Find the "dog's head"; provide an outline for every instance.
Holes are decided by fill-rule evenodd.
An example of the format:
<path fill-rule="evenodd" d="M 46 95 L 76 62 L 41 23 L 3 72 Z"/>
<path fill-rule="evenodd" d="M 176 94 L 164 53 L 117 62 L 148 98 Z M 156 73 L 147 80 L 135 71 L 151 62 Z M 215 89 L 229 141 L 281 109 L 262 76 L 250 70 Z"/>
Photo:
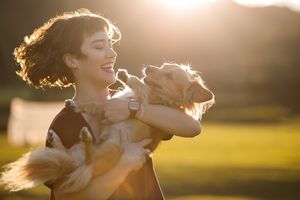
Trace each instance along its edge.
<path fill-rule="evenodd" d="M 168 63 L 164 63 L 161 67 L 151 66 L 153 65 L 147 65 L 144 70 L 144 76 L 143 80 L 146 85 L 150 88 L 149 101 L 151 103 L 163 104 L 174 107 L 180 108 L 193 113 L 193 115 L 205 112 L 214 102 L 214 94 L 204 85 L 203 81 L 199 75 L 195 71 L 191 70 L 189 66 L 185 65 L 181 65 Z"/>

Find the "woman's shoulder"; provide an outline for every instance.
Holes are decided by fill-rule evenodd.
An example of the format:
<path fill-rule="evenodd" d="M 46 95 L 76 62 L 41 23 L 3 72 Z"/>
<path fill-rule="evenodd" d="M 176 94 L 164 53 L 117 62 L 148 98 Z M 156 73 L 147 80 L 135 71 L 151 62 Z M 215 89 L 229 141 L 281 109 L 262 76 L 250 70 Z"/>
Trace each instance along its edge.
<path fill-rule="evenodd" d="M 78 113 L 74 112 L 71 108 L 65 107 L 54 117 L 54 118 L 52 122 L 49 127 L 49 129 L 53 130 L 60 138 L 63 144 L 66 148 L 70 148 L 73 145 L 79 142 L 79 134 L 81 129 L 88 126 L 86 122 L 84 120 L 80 113 Z M 46 146 L 51 147 L 51 146 L 46 140 Z"/>

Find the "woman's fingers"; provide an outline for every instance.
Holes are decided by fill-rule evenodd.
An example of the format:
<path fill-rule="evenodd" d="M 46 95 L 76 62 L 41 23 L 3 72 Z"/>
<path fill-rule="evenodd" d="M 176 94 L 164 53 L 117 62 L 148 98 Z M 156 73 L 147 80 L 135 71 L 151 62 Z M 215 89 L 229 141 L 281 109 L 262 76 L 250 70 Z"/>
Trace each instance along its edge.
<path fill-rule="evenodd" d="M 121 142 L 122 145 L 125 145 L 129 143 L 129 139 L 127 134 L 124 130 L 120 129 L 119 134 L 120 134 Z"/>
<path fill-rule="evenodd" d="M 145 139 L 144 139 L 138 142 L 138 144 L 144 147 L 152 142 L 152 139 L 147 138 Z"/>
<path fill-rule="evenodd" d="M 144 155 L 149 155 L 151 152 L 151 150 L 146 148 L 144 150 Z"/>
<path fill-rule="evenodd" d="M 124 151 L 120 162 L 126 167 L 128 167 L 133 171 L 135 171 L 141 168 L 147 160 L 148 155 L 151 153 L 150 149 L 145 148 L 145 146 L 152 142 L 152 139 L 145 139 L 141 141 L 134 143 L 136 142 L 130 142 L 127 133 L 122 130 L 119 131 L 119 132 L 121 140 L 121 143 L 123 143 Z"/>
<path fill-rule="evenodd" d="M 146 148 L 145 151 L 145 152 L 149 154 L 150 152 L 151 154 L 151 150 Z"/>

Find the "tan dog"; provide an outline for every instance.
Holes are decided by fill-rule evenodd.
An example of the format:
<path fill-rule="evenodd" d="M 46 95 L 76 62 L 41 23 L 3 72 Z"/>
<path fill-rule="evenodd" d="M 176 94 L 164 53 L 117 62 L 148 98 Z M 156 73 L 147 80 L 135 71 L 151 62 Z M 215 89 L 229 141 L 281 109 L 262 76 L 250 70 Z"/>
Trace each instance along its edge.
<path fill-rule="evenodd" d="M 148 147 L 153 151 L 164 137 L 164 133 L 136 119 L 129 119 L 111 125 L 105 126 L 100 137 L 95 145 L 91 144 L 92 136 L 85 127 L 81 132 L 81 143 L 74 145 L 69 149 L 65 149 L 59 138 L 54 132 L 50 130 L 48 139 L 52 144 L 54 148 L 45 148 L 30 152 L 15 162 L 8 165 L 6 170 L 1 177 L 1 182 L 6 185 L 6 188 L 12 191 L 17 191 L 23 189 L 30 188 L 49 180 L 53 180 L 61 184 L 56 184 L 59 190 L 63 192 L 69 192 L 76 191 L 85 187 L 89 182 L 93 176 L 101 175 L 114 166 L 120 157 L 122 152 L 120 141 L 120 130 L 125 130 L 130 142 L 137 142 L 146 138 L 152 138 L 152 144 Z M 113 97 L 120 98 L 127 98 L 134 97 L 138 99 L 142 102 L 164 105 L 180 109 L 198 119 L 214 102 L 214 94 L 205 87 L 202 80 L 198 74 L 187 66 L 183 65 L 165 63 L 161 67 L 147 66 L 144 71 L 144 78 L 141 80 L 134 76 L 129 75 L 126 70 L 118 70 L 118 78 L 126 87 L 126 89 L 118 93 Z M 102 115 L 101 105 L 95 104 L 76 104 L 71 102 L 69 106 L 73 107 L 76 112 L 84 112 L 96 115 Z"/>

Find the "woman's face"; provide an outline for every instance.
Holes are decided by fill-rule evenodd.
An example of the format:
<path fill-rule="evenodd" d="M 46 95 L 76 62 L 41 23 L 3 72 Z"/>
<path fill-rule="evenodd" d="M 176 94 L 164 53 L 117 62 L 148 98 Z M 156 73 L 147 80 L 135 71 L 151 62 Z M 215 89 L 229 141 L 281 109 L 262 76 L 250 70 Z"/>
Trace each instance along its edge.
<path fill-rule="evenodd" d="M 77 62 L 78 68 L 74 72 L 75 78 L 78 81 L 87 81 L 92 84 L 95 84 L 101 86 L 106 87 L 115 82 L 116 80 L 115 73 L 113 67 L 116 60 L 117 53 L 113 49 L 111 40 L 107 34 L 107 33 L 103 31 L 99 31 L 91 35 L 92 36 L 85 37 L 81 46 L 81 51 L 86 57 L 78 58 Z"/>

